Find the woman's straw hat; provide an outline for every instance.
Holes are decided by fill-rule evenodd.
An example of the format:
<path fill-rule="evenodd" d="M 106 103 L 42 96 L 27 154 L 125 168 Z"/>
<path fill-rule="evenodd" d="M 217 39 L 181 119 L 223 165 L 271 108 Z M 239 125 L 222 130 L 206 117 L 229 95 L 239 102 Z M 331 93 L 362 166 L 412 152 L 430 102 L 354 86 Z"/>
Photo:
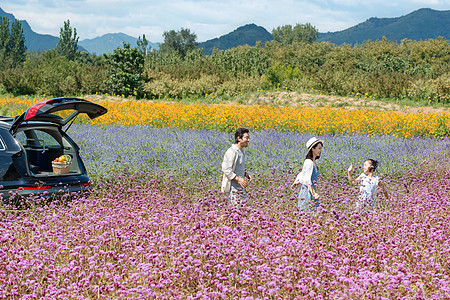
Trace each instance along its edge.
<path fill-rule="evenodd" d="M 307 152 L 309 152 L 316 144 L 321 143 L 323 144 L 324 142 L 323 140 L 319 140 L 315 137 L 313 137 L 309 139 L 306 143 Z"/>

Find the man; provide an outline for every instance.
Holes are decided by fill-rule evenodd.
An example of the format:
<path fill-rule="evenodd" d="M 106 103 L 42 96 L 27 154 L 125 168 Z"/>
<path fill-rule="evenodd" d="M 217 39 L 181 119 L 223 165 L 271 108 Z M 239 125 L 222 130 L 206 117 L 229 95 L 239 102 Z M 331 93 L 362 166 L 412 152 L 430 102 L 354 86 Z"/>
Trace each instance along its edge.
<path fill-rule="evenodd" d="M 235 205 L 239 204 L 248 197 L 245 189 L 246 189 L 252 178 L 246 171 L 245 166 L 245 157 L 243 149 L 248 146 L 250 138 L 249 135 L 249 130 L 245 128 L 238 128 L 235 133 L 235 143 L 226 152 L 222 164 L 222 172 L 224 173 L 223 177 L 221 190 L 227 195 L 229 200 Z"/>

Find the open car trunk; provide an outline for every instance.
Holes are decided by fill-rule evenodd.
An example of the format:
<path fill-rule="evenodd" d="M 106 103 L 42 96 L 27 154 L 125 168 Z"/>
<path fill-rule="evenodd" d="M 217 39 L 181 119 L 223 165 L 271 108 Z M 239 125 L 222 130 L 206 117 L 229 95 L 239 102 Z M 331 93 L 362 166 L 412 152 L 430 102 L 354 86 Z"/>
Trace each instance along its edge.
<path fill-rule="evenodd" d="M 61 133 L 58 126 L 48 125 L 35 125 L 32 127 L 26 126 L 18 128 L 16 135 L 16 140 L 18 140 L 24 151 L 26 158 L 29 174 L 33 177 L 62 176 L 77 175 L 82 174 L 81 164 L 79 160 L 78 147 L 66 136 Z M 64 154 L 67 154 L 71 156 L 70 172 L 67 174 L 58 174 L 53 171 L 52 162 L 55 158 L 59 157 Z"/>
<path fill-rule="evenodd" d="M 106 113 L 108 109 L 84 99 L 65 97 L 44 100 L 34 104 L 20 115 L 14 118 L 9 131 L 21 145 L 22 150 L 25 154 L 26 162 L 29 175 L 35 177 L 53 176 L 54 175 L 63 176 L 67 174 L 54 172 L 52 165 L 52 161 L 56 158 L 66 154 L 71 156 L 72 158 L 68 175 L 77 175 L 85 173 L 85 168 L 78 154 L 78 148 L 74 142 L 63 132 L 61 128 L 66 125 L 70 126 L 71 122 L 80 114 L 86 114 L 90 119 L 94 119 Z"/>

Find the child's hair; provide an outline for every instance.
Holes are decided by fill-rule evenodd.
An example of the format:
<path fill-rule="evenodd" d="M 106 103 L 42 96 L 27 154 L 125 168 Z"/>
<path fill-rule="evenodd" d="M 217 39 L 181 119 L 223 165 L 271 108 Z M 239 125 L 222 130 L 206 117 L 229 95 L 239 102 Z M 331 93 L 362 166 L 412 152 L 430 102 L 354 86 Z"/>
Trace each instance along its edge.
<path fill-rule="evenodd" d="M 378 161 L 372 159 L 368 159 L 365 161 L 369 161 L 371 163 L 372 171 L 375 171 L 379 163 Z"/>

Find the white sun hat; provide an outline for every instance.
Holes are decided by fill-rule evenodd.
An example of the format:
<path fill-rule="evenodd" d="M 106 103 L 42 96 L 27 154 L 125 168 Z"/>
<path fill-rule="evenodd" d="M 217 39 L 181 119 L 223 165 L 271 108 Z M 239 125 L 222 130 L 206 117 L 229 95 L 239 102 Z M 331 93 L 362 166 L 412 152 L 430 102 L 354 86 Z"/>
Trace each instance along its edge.
<path fill-rule="evenodd" d="M 320 140 L 315 137 L 313 137 L 309 139 L 306 143 L 307 153 L 312 149 L 310 148 L 313 148 L 316 144 L 321 143 L 323 144 L 325 142 L 322 140 Z"/>

